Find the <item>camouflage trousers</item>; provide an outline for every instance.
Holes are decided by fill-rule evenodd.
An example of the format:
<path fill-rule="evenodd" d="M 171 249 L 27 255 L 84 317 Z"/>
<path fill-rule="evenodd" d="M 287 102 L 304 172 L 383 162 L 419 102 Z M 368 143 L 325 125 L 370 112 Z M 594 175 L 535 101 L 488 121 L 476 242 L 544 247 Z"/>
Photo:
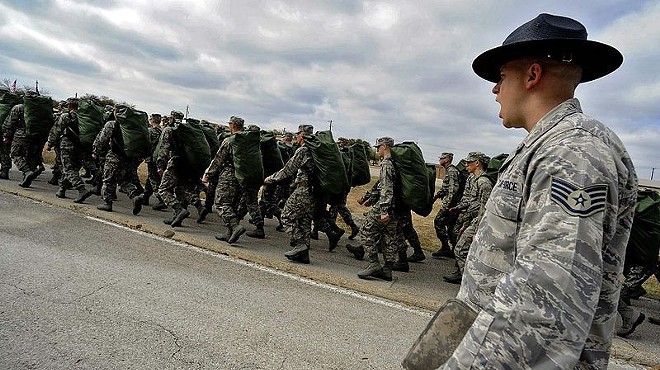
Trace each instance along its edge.
<path fill-rule="evenodd" d="M 10 149 L 10 155 L 11 159 L 18 169 L 23 173 L 36 170 L 39 163 L 39 157 L 37 153 L 34 153 L 35 147 L 30 139 L 26 138 L 14 137 Z"/>
<path fill-rule="evenodd" d="M 314 215 L 315 202 L 310 191 L 309 187 L 302 185 L 298 185 L 293 191 L 287 199 L 282 212 L 282 221 L 290 238 L 290 243 L 291 247 L 305 246 L 308 249 L 310 245 L 311 223 Z"/>
<path fill-rule="evenodd" d="M 368 257 L 370 262 L 378 262 L 378 246 L 380 245 L 385 263 L 395 263 L 398 251 L 402 240 L 399 222 L 396 215 L 391 214 L 390 221 L 386 223 L 381 222 L 380 217 L 380 209 L 374 206 L 367 214 L 359 233 L 359 237 L 365 250 L 365 253 Z"/>
<path fill-rule="evenodd" d="M 259 201 L 259 206 L 262 213 L 262 216 L 270 218 L 274 216 L 278 216 L 281 214 L 281 210 L 278 204 L 277 189 L 278 185 L 274 184 L 267 184 L 262 187 L 261 197 Z"/>
<path fill-rule="evenodd" d="M 436 235 L 441 242 L 443 246 L 445 245 L 449 246 L 448 241 L 452 245 L 456 245 L 457 241 L 457 235 L 454 231 L 454 227 L 457 221 L 457 215 L 453 213 L 449 212 L 449 206 L 443 205 L 438 212 L 434 219 L 434 227 Z"/>
<path fill-rule="evenodd" d="M 10 154 L 10 147 L 9 145 L 5 145 L 0 138 L 0 170 L 4 170 L 9 171 L 12 166 L 12 164 Z"/>
<path fill-rule="evenodd" d="M 238 182 L 235 178 L 230 179 L 219 179 L 216 189 L 216 198 L 215 203 L 218 214 L 226 227 L 232 229 L 239 224 L 239 220 L 238 213 L 241 206 L 241 201 L 247 201 L 243 199 L 244 194 Z"/>
<path fill-rule="evenodd" d="M 251 219 L 250 222 L 256 226 L 263 226 L 264 222 L 264 219 L 259 206 L 258 201 L 258 196 L 259 188 L 241 188 L 242 196 L 246 209 L 249 214 Z"/>
<path fill-rule="evenodd" d="M 142 160 L 134 159 L 127 159 L 123 162 L 124 168 L 124 178 L 134 186 L 137 190 L 137 194 L 140 194 L 144 192 L 144 188 L 139 178 L 138 172 L 138 168 Z M 125 186 L 120 187 L 120 191 L 125 193 L 128 195 L 130 193 L 126 193 L 126 188 Z"/>
<path fill-rule="evenodd" d="M 399 233 L 403 236 L 401 237 L 406 240 L 414 250 L 414 251 L 419 253 L 423 253 L 420 240 L 418 234 L 413 226 L 411 210 L 409 209 L 404 209 L 406 210 L 396 211 L 396 213 L 400 229 Z M 407 250 L 405 242 L 400 243 L 400 250 Z"/>
<path fill-rule="evenodd" d="M 347 195 L 344 195 L 341 202 L 336 205 L 332 205 L 329 210 L 331 219 L 336 220 L 338 214 L 346 224 L 349 225 L 353 224 L 354 222 L 351 211 L 346 207 Z"/>
<path fill-rule="evenodd" d="M 82 164 L 82 150 L 78 144 L 65 137 L 61 139 L 60 146 L 60 151 L 59 149 L 62 165 L 62 172 L 63 178 L 67 180 L 74 189 L 84 189 L 85 185 L 80 176 L 80 171 Z"/>
<path fill-rule="evenodd" d="M 181 208 L 187 208 L 187 206 L 192 204 L 199 209 L 201 205 L 201 201 L 199 197 L 199 179 L 193 179 L 188 176 L 182 176 L 176 169 L 176 164 L 171 158 L 166 168 L 162 175 L 161 181 L 158 187 L 158 193 L 165 204 L 176 211 Z"/>
<path fill-rule="evenodd" d="M 103 166 L 103 175 L 101 197 L 105 203 L 112 203 L 115 194 L 117 189 L 117 185 L 120 184 L 121 191 L 126 194 L 132 199 L 139 194 L 137 187 L 131 182 L 125 164 L 125 159 L 119 158 L 114 152 L 109 151 L 106 156 Z"/>
<path fill-rule="evenodd" d="M 463 224 L 467 226 L 460 235 L 459 239 L 454 248 L 454 252 L 456 260 L 456 266 L 460 269 L 461 273 L 464 269 L 470 246 L 475 235 L 478 226 L 473 224 L 472 220 L 471 220 Z"/>
<path fill-rule="evenodd" d="M 144 187 L 144 195 L 148 197 L 155 194 L 157 199 L 162 200 L 160 195 L 158 192 L 159 186 L 162 180 L 162 176 L 158 172 L 158 170 L 155 161 L 146 161 L 147 167 L 147 180 Z"/>
<path fill-rule="evenodd" d="M 52 176 L 58 179 L 61 179 L 63 174 L 62 172 L 63 170 L 62 160 L 61 159 L 60 142 L 55 143 L 57 146 L 53 148 L 55 155 L 54 163 L 52 167 Z"/>
<path fill-rule="evenodd" d="M 327 208 L 327 202 L 323 199 L 316 197 L 315 202 L 313 218 L 314 228 L 318 230 L 327 234 L 333 232 L 336 227 L 336 218 L 333 219 L 330 213 Z"/>

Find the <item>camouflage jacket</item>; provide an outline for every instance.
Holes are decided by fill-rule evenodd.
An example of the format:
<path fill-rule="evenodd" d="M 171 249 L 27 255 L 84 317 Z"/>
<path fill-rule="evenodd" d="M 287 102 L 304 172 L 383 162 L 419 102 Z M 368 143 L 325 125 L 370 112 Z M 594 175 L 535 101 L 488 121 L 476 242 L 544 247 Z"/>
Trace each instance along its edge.
<path fill-rule="evenodd" d="M 502 165 L 497 183 L 486 205 L 467 259 L 462 284 L 457 297 L 478 312 L 477 318 L 452 356 L 443 368 L 450 369 L 519 367 L 528 369 L 547 368 L 607 369 L 617 310 L 625 251 L 631 228 L 637 192 L 637 179 L 631 159 L 620 139 L 609 129 L 599 122 L 583 114 L 578 99 L 569 99 L 546 114 Z"/>
<path fill-rule="evenodd" d="M 161 133 L 159 137 L 160 145 L 160 150 L 156 159 L 156 166 L 158 170 L 165 170 L 170 159 L 176 160 L 178 157 L 177 145 L 176 141 L 176 137 L 173 126 L 167 126 L 163 128 Z M 151 139 L 151 133 L 150 136 Z"/>
<path fill-rule="evenodd" d="M 11 108 L 10 113 L 5 120 L 3 124 L 2 130 L 3 136 L 3 140 L 9 142 L 13 140 L 13 138 L 26 138 L 26 127 L 24 117 L 24 104 L 18 104 Z"/>
<path fill-rule="evenodd" d="M 310 188 L 312 187 L 311 177 L 314 172 L 314 167 L 311 150 L 307 146 L 303 145 L 296 150 L 291 158 L 287 162 L 282 169 L 270 176 L 271 180 L 275 182 L 282 181 L 295 175 L 295 184 L 298 186 L 306 186 Z"/>
<path fill-rule="evenodd" d="M 104 157 L 110 150 L 119 156 L 123 156 L 123 153 L 120 149 L 119 144 L 117 141 L 117 136 L 115 135 L 120 135 L 116 129 L 117 128 L 116 121 L 113 120 L 106 122 L 101 131 L 97 135 L 92 145 L 92 153 L 98 158 Z"/>
<path fill-rule="evenodd" d="M 459 200 L 461 195 L 457 193 L 459 193 L 460 187 L 459 170 L 453 165 L 449 165 L 445 170 L 445 176 L 442 182 L 440 190 L 436 193 L 435 198 L 442 200 L 443 207 L 448 206 L 454 206 L 457 201 Z"/>
<path fill-rule="evenodd" d="M 159 127 L 154 126 L 150 126 L 148 130 L 152 150 L 152 154 L 158 148 L 158 144 L 163 130 Z M 149 157 L 145 158 L 145 162 L 149 163 L 153 161 L 152 156 L 147 156 Z"/>
<path fill-rule="evenodd" d="M 396 173 L 394 165 L 390 156 L 383 158 L 380 164 L 380 170 L 378 182 L 378 191 L 379 197 L 377 202 L 372 203 L 374 208 L 378 208 L 381 214 L 390 214 L 393 210 L 395 203 L 395 189 Z"/>
<path fill-rule="evenodd" d="M 59 114 L 55 122 L 48 135 L 48 145 L 53 148 L 56 144 L 56 143 L 62 136 L 66 136 L 75 142 L 79 140 L 79 126 L 77 113 L 74 111 L 68 111 Z"/>
<path fill-rule="evenodd" d="M 223 140 L 217 152 L 205 172 L 205 176 L 212 180 L 218 179 L 218 181 L 235 181 L 236 177 L 234 169 L 232 142 L 234 139 L 234 135 L 231 135 Z"/>

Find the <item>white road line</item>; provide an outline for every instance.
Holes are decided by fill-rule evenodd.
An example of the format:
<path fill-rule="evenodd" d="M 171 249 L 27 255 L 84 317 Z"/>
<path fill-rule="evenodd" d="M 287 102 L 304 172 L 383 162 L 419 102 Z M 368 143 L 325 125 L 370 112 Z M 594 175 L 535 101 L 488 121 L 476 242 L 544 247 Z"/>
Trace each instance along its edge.
<path fill-rule="evenodd" d="M 420 309 L 414 308 L 389 300 L 333 285 L 319 282 L 293 274 L 247 261 L 232 257 L 182 242 L 176 241 L 163 237 L 142 231 L 133 229 L 119 224 L 89 216 L 84 216 L 88 219 L 129 231 L 167 243 L 186 248 L 193 251 L 210 255 L 225 261 L 241 265 L 274 275 L 285 277 L 306 284 L 363 300 L 399 310 L 412 313 L 429 318 L 433 316 L 433 313 Z"/>

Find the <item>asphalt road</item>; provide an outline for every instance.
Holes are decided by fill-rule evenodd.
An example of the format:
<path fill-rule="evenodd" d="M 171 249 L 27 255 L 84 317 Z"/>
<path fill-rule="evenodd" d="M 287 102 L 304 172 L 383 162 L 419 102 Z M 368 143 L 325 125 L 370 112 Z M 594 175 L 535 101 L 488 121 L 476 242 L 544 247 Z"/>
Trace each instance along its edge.
<path fill-rule="evenodd" d="M 415 338 L 430 319 L 428 311 L 411 309 L 375 298 L 336 289 L 182 244 L 125 228 L 44 204 L 0 193 L 0 338 L 0 369 L 395 369 Z"/>

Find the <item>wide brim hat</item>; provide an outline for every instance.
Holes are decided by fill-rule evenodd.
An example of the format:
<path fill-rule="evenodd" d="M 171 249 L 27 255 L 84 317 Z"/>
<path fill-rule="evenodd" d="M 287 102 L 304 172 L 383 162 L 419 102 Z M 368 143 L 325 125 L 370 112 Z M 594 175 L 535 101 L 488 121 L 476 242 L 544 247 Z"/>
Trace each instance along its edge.
<path fill-rule="evenodd" d="M 588 82 L 604 76 L 616 70 L 623 62 L 623 56 L 617 49 L 609 45 L 588 39 L 586 28 L 579 22 L 570 18 L 543 13 L 514 30 L 504 41 L 502 46 L 491 49 L 481 54 L 473 61 L 472 68 L 477 75 L 491 82 L 497 83 L 500 79 L 500 69 L 506 62 L 523 57 L 537 57 L 576 63 L 582 67 L 582 77 L 580 82 Z"/>

